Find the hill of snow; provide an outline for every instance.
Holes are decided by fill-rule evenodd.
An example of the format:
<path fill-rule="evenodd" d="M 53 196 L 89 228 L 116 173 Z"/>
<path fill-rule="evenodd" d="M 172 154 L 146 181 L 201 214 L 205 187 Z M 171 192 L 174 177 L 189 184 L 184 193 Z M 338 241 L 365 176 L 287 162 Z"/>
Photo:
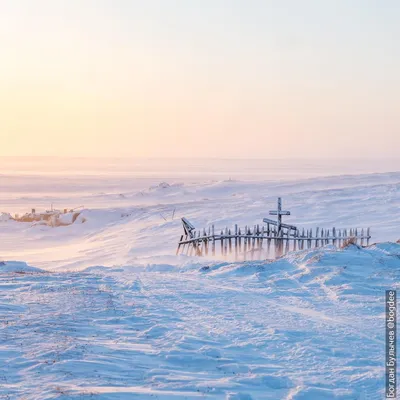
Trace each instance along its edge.
<path fill-rule="evenodd" d="M 86 222 L 57 228 L 16 222 L 3 217 L 0 222 L 0 399 L 174 399 L 259 400 L 268 399 L 303 400 L 307 399 L 376 400 L 384 397 L 384 297 L 386 289 L 399 289 L 400 275 L 400 216 L 400 172 L 346 174 L 342 171 L 329 174 L 312 166 L 297 167 L 248 165 L 243 161 L 237 169 L 204 167 L 182 163 L 166 172 L 155 163 L 150 171 L 139 164 L 135 173 L 112 166 L 102 166 L 99 173 L 83 171 L 72 164 L 73 175 L 4 170 L 1 176 L 0 212 L 23 213 L 33 208 L 40 211 L 54 207 L 61 209 L 83 206 L 82 217 Z M 180 217 L 186 216 L 197 228 L 214 223 L 216 227 L 258 224 L 275 207 L 277 196 L 283 197 L 283 206 L 293 214 L 284 221 L 306 228 L 371 227 L 373 244 L 365 249 L 355 246 L 339 249 L 332 246 L 295 252 L 273 262 L 267 261 L 232 263 L 226 260 L 175 256 L 176 243 L 182 232 Z"/>
<path fill-rule="evenodd" d="M 180 218 L 185 216 L 198 228 L 214 223 L 217 230 L 237 223 L 241 226 L 259 224 L 271 209 L 275 209 L 277 196 L 282 196 L 284 208 L 293 213 L 284 221 L 305 228 L 330 228 L 371 227 L 372 241 L 395 241 L 400 239 L 400 173 L 379 174 L 346 176 L 280 181 L 205 180 L 194 182 L 187 178 L 166 185 L 164 180 L 159 180 L 158 184 L 153 184 L 153 178 L 115 179 L 115 186 L 112 191 L 100 193 L 96 192 L 103 181 L 106 188 L 110 185 L 109 178 L 100 177 L 70 177 L 57 195 L 51 192 L 55 183 L 51 177 L 36 178 L 42 194 L 34 190 L 20 197 L 21 185 L 18 179 L 9 188 L 10 192 L 0 192 L 0 198 L 2 206 L 10 202 L 9 208 L 3 211 L 18 211 L 35 207 L 38 212 L 52 204 L 60 209 L 85 205 L 80 217 L 87 222 L 58 228 L 11 221 L 0 221 L 1 258 L 9 260 L 23 260 L 36 267 L 51 270 L 77 270 L 95 265 L 114 266 L 136 263 L 144 264 L 161 260 L 178 265 L 181 261 L 170 257 L 175 253 L 177 241 L 182 233 Z M 74 191 L 83 178 L 85 182 L 85 192 Z M 87 194 L 92 189 L 94 193 Z"/>
<path fill-rule="evenodd" d="M 108 399 L 192 399 L 199 398 L 222 399 L 366 399 L 371 400 L 383 398 L 384 378 L 384 291 L 389 288 L 400 289 L 400 244 L 384 243 L 363 249 L 351 246 L 341 251 L 331 246 L 322 249 L 293 253 L 274 262 L 187 264 L 176 266 L 165 264 L 142 266 L 134 265 L 117 268 L 93 267 L 81 272 L 36 273 L 22 274 L 11 268 L 0 268 L 1 348 L 0 354 L 1 374 L 0 397 L 32 399 L 81 398 Z"/>

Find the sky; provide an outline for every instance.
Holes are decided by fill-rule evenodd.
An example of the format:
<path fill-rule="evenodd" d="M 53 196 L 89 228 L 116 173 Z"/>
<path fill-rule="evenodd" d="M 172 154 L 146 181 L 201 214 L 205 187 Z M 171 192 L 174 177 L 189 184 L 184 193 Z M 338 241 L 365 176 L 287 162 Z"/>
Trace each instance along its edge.
<path fill-rule="evenodd" d="M 339 0 L 333 1 L 305 0 L 36 0 L 0 0 L 0 156 L 224 157 L 241 158 L 330 158 L 341 157 L 374 158 L 397 157 L 400 145 L 400 3 L 396 0 Z"/>

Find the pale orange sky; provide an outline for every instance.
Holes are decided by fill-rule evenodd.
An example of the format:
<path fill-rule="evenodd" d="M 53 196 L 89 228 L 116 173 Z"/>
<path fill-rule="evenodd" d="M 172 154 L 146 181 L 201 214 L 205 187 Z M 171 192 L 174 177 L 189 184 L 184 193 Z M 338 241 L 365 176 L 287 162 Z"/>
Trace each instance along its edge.
<path fill-rule="evenodd" d="M 352 157 L 396 157 L 400 143 L 400 127 L 398 94 L 400 90 L 400 52 L 398 43 L 400 7 L 397 2 L 388 0 L 383 9 L 379 2 L 335 2 L 304 1 L 301 6 L 295 1 L 272 2 L 266 1 L 180 0 L 112 1 L 5 0 L 0 4 L 0 47 L 2 52 L 0 67 L 0 155 L 116 156 L 167 157 L 185 156 L 208 157 Z"/>

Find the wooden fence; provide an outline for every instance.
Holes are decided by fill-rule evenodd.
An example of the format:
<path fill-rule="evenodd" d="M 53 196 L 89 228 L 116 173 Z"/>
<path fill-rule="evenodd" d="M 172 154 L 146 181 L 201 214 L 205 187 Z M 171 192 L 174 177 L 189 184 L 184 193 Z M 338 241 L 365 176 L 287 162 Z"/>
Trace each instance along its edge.
<path fill-rule="evenodd" d="M 264 218 L 265 225 L 248 226 L 241 228 L 236 224 L 233 229 L 226 228 L 217 233 L 213 224 L 207 229 L 197 230 L 186 218 L 182 218 L 184 232 L 178 243 L 177 254 L 182 254 L 202 256 L 214 256 L 219 255 L 237 260 L 256 259 L 261 259 L 281 256 L 291 251 L 320 247 L 328 244 L 332 244 L 339 247 L 350 241 L 360 245 L 368 245 L 371 237 L 370 228 L 338 229 L 334 228 L 330 229 L 316 228 L 317 229 L 300 230 L 294 226 L 281 223 L 281 215 L 290 215 L 288 211 L 281 211 L 281 200 L 278 198 L 278 211 L 271 211 L 270 215 L 278 215 L 278 221 L 274 221 Z"/>

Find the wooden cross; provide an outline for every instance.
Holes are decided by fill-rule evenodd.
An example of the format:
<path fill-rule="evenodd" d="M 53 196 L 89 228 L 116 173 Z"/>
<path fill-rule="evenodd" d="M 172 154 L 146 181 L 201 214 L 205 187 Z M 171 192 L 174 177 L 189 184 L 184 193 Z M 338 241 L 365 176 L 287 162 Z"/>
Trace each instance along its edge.
<path fill-rule="evenodd" d="M 283 211 L 282 208 L 282 201 L 280 197 L 278 197 L 278 203 L 277 210 L 273 210 L 269 211 L 270 216 L 271 215 L 277 215 L 277 221 L 276 221 L 266 218 L 263 219 L 263 222 L 275 225 L 277 226 L 278 235 L 280 236 L 281 232 L 281 229 L 284 228 L 291 230 L 297 230 L 297 227 L 291 225 L 283 224 L 282 221 L 282 215 L 290 215 L 290 211 Z"/>

